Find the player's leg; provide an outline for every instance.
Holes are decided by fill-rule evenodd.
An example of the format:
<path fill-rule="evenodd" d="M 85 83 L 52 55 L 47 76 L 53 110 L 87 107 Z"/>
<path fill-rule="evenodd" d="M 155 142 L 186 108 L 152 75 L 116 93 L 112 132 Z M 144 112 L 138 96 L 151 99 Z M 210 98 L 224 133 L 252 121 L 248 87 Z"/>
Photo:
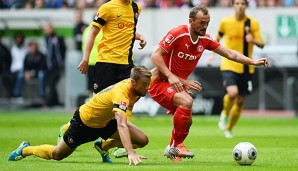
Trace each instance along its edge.
<path fill-rule="evenodd" d="M 149 140 L 147 136 L 138 128 L 133 124 L 129 122 L 128 123 L 128 128 L 130 132 L 131 141 L 134 149 L 138 148 L 142 148 L 148 144 Z M 117 131 L 109 138 L 112 138 L 107 141 L 104 141 L 102 144 L 102 149 L 108 150 L 112 148 L 117 147 L 123 148 L 123 145 L 121 141 L 120 136 L 118 131 Z"/>
<path fill-rule="evenodd" d="M 177 108 L 175 112 L 173 117 L 174 131 L 172 131 L 173 135 L 172 136 L 174 141 L 171 145 L 173 148 L 169 151 L 176 155 L 180 157 L 194 157 L 194 154 L 187 149 L 184 144 L 184 140 L 188 134 L 192 121 L 192 108 L 193 100 L 192 98 L 187 92 L 183 91 L 184 92 L 175 93 L 174 97 L 173 98 L 173 102 L 174 104 Z"/>
<path fill-rule="evenodd" d="M 227 130 L 225 134 L 226 138 L 230 138 L 234 135 L 231 134 L 231 132 L 233 128 L 236 124 L 243 110 L 243 108 L 245 97 L 246 95 L 251 94 L 252 90 L 253 90 L 252 83 L 252 74 L 237 74 L 237 80 L 238 94 L 234 101 L 234 103 L 232 108 L 230 112 L 231 116 L 230 120 L 227 126 Z"/>
<path fill-rule="evenodd" d="M 226 93 L 224 96 L 223 101 L 223 107 L 218 124 L 220 130 L 225 131 L 226 129 L 227 124 L 231 108 L 232 108 L 234 100 L 237 96 L 238 94 L 237 79 L 237 75 L 234 73 L 230 71 L 222 71 L 221 73 L 223 81 L 223 86 L 225 87 Z"/>
<path fill-rule="evenodd" d="M 70 122 L 67 123 L 61 126 L 59 132 L 57 140 L 57 145 L 61 139 L 62 139 L 64 134 L 69 127 L 70 126 Z"/>
<path fill-rule="evenodd" d="M 60 160 L 70 155 L 70 154 L 75 150 L 67 146 L 67 145 L 62 139 L 57 146 L 55 146 L 47 144 L 36 146 L 30 146 L 29 142 L 24 142 L 20 145 L 18 149 L 17 149 L 11 153 L 8 160 L 11 161 L 15 161 L 20 160 L 28 156 L 34 155 L 34 156 L 50 160 L 48 159 Z"/>
<path fill-rule="evenodd" d="M 230 113 L 231 113 L 230 119 L 227 125 L 226 131 L 225 133 L 225 137 L 227 138 L 231 138 L 233 137 L 232 132 L 233 127 L 234 127 L 237 122 L 239 118 L 243 108 L 244 96 L 240 96 L 240 95 L 236 97 L 235 101 Z"/>

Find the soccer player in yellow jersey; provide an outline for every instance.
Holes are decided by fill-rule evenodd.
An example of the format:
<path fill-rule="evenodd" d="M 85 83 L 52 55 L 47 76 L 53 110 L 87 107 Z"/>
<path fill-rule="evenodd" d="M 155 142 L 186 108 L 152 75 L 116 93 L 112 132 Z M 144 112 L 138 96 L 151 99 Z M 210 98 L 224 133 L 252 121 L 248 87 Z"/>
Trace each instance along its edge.
<path fill-rule="evenodd" d="M 81 106 L 74 114 L 72 119 L 70 121 L 70 125 L 63 137 L 56 146 L 46 144 L 37 146 L 30 146 L 29 142 L 25 141 L 14 151 L 10 155 L 8 159 L 10 161 L 15 161 L 20 160 L 28 156 L 33 155 L 41 158 L 48 159 L 61 160 L 67 157 L 79 146 L 85 143 L 93 141 L 100 137 L 106 141 L 100 141 L 98 145 L 102 155 L 111 148 L 116 147 L 124 147 L 128 154 L 129 164 L 137 165 L 144 156 L 135 154 L 134 148 L 142 148 L 148 144 L 148 137 L 138 128 L 127 120 L 132 116 L 132 110 L 135 103 L 142 97 L 146 95 L 151 79 L 152 74 L 145 66 L 137 66 L 132 69 L 130 78 L 124 80 L 118 83 L 108 87 L 95 95 L 87 102 Z"/>
<path fill-rule="evenodd" d="M 135 40 L 139 40 L 140 48 L 138 49 L 143 49 L 147 43 L 144 37 L 140 34 L 136 32 L 136 28 L 139 16 L 142 9 L 140 5 L 132 0 L 112 0 L 101 5 L 98 10 L 96 15 L 93 20 L 91 28 L 87 37 L 83 58 L 78 68 L 81 73 L 86 74 L 89 68 L 88 63 L 90 64 L 90 54 L 96 37 L 99 33 L 103 33 L 103 37 L 97 47 L 98 53 L 94 70 L 94 80 L 93 89 L 94 95 L 105 88 L 129 77 L 131 69 L 134 65 L 133 48 Z M 124 157 L 126 154 L 125 150 L 122 149 Z M 119 153 L 120 157 L 123 154 Z"/>
<path fill-rule="evenodd" d="M 226 93 L 223 99 L 223 109 L 221 113 L 220 118 L 218 125 L 221 130 L 224 131 L 225 138 L 232 138 L 233 136 L 231 131 L 234 126 L 239 118 L 242 111 L 244 102 L 245 96 L 252 92 L 252 75 L 254 72 L 254 66 L 250 65 L 246 65 L 229 60 L 223 57 L 220 68 L 222 74 L 223 84 L 226 90 Z M 222 19 L 220 25 L 217 40 L 218 42 L 224 35 L 225 39 L 225 46 L 229 48 L 237 51 L 242 53 L 252 59 L 253 46 L 255 45 L 260 48 L 264 48 L 264 44 L 260 34 L 260 30 L 258 21 L 246 15 L 245 11 L 248 6 L 248 0 L 233 0 L 232 3 L 236 14 Z M 211 54 L 213 55 L 208 59 L 207 65 L 210 66 L 212 62 L 215 57 L 215 54 Z"/>
<path fill-rule="evenodd" d="M 94 43 L 94 40 L 98 33 L 102 30 L 103 36 L 97 48 L 98 54 L 95 66 L 94 85 L 93 89 L 95 94 L 107 87 L 129 77 L 131 68 L 134 66 L 133 48 L 135 40 L 140 40 L 140 49 L 142 49 L 147 43 L 143 36 L 136 32 L 136 28 L 139 16 L 142 9 L 140 5 L 132 0 L 112 0 L 101 5 L 98 10 L 96 15 L 93 20 L 91 28 L 88 35 L 84 52 L 83 58 L 78 68 L 81 73 L 86 74 L 88 70 L 88 62 L 90 57 L 90 53 Z"/>

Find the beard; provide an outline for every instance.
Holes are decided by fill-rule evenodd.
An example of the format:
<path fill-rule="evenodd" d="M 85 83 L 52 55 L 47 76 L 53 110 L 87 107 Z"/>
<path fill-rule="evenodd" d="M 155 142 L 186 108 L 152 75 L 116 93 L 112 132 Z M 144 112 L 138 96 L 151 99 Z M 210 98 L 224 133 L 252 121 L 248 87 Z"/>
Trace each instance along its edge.
<path fill-rule="evenodd" d="M 204 30 L 196 31 L 194 31 L 194 35 L 195 34 L 198 36 L 204 36 L 206 32 L 205 28 Z"/>

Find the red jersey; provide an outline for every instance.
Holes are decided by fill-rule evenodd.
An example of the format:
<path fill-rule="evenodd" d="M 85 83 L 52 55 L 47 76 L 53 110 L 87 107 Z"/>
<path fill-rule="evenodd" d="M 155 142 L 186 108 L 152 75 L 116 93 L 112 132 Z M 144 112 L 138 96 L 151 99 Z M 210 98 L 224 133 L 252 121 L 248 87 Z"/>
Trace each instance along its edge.
<path fill-rule="evenodd" d="M 165 37 L 160 41 L 159 46 L 168 53 L 162 57 L 165 63 L 171 72 L 176 75 L 183 79 L 187 79 L 189 75 L 193 72 L 202 54 L 205 49 L 212 51 L 220 47 L 220 44 L 211 38 L 210 35 L 206 34 L 203 36 L 199 36 L 195 43 L 190 36 L 189 29 L 187 25 L 181 25 L 169 31 Z"/>

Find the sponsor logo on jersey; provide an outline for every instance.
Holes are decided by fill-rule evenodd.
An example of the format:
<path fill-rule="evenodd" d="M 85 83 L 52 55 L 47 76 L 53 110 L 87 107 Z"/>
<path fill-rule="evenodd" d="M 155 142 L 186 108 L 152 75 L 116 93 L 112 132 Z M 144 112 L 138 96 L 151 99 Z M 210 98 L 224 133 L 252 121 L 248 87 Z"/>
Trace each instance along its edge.
<path fill-rule="evenodd" d="M 170 34 L 169 33 L 165 39 L 165 41 L 168 45 L 169 44 L 174 40 L 174 36 Z"/>
<path fill-rule="evenodd" d="M 118 27 L 119 29 L 130 28 L 134 28 L 135 26 L 135 24 L 133 23 L 126 23 L 120 22 L 119 24 L 118 22 Z"/>
<path fill-rule="evenodd" d="M 196 56 L 182 52 L 178 52 L 177 56 L 182 59 L 190 60 L 191 61 L 196 60 Z"/>
<path fill-rule="evenodd" d="M 119 108 L 120 109 L 126 111 L 127 107 L 127 103 L 124 101 L 120 101 Z"/>

